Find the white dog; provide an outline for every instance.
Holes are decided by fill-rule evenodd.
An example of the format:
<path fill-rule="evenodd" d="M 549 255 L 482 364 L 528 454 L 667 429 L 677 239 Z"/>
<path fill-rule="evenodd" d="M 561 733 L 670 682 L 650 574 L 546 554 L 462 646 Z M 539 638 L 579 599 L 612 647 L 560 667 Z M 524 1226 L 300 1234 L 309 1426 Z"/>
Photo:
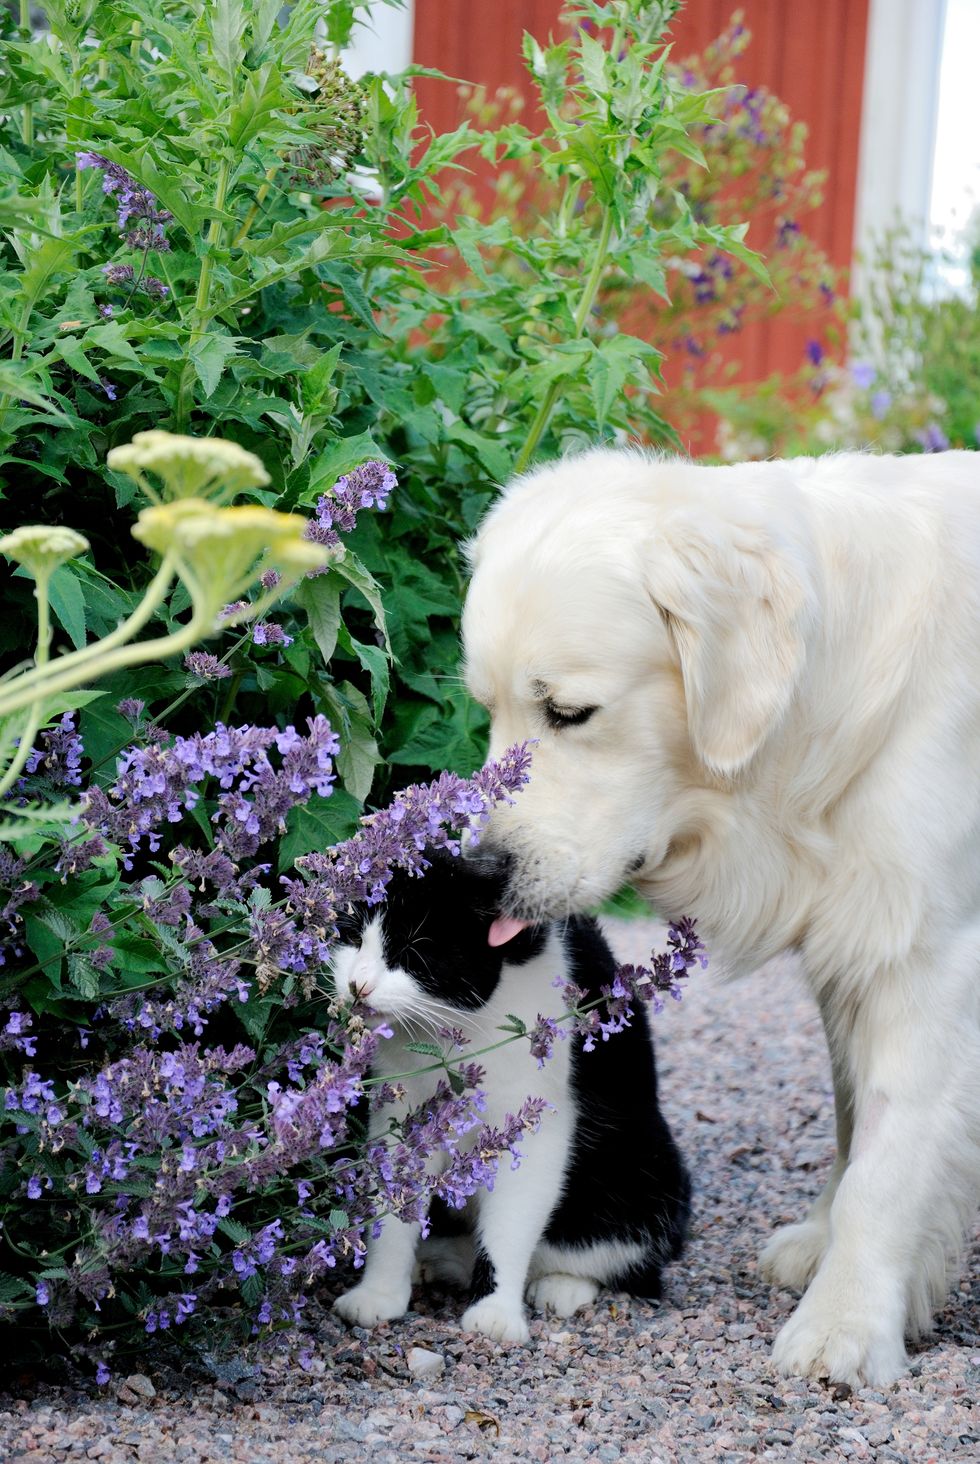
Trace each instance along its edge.
<path fill-rule="evenodd" d="M 858 1385 L 889 1383 L 907 1364 L 903 1337 L 927 1330 L 977 1201 L 980 1137 L 980 454 L 892 457 L 852 455 L 709 468 L 628 451 L 596 450 L 518 479 L 489 513 L 471 549 L 474 573 L 463 620 L 468 687 L 492 712 L 491 755 L 524 738 L 536 738 L 530 787 L 491 821 L 488 842 L 512 861 L 506 914 L 518 922 L 592 906 L 629 878 L 666 915 L 693 914 L 708 945 L 734 969 L 750 969 L 787 946 L 799 950 L 829 1038 L 836 1096 L 838 1156 L 828 1185 L 805 1220 L 775 1233 L 761 1257 L 768 1278 L 806 1293 L 775 1342 L 779 1368 Z"/>

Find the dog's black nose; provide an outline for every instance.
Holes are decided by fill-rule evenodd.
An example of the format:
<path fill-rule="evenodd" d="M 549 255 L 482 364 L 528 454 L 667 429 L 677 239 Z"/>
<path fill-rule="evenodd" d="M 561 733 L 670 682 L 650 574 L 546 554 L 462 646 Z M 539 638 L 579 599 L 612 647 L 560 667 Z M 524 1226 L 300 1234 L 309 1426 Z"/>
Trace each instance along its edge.
<path fill-rule="evenodd" d="M 466 851 L 466 858 L 482 875 L 499 880 L 502 884 L 508 878 L 515 859 L 511 853 L 486 841 L 481 841 L 476 847 L 472 847 Z"/>

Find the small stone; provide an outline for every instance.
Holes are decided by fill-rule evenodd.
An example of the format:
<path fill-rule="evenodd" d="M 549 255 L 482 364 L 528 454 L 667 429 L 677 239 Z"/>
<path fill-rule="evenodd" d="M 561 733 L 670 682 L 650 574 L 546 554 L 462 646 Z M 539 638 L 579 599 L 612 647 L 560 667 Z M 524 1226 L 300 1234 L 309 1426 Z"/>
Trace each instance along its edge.
<path fill-rule="evenodd" d="M 124 1385 L 140 1398 L 148 1400 L 156 1397 L 156 1390 L 149 1378 L 142 1374 L 136 1373 L 126 1378 Z"/>
<path fill-rule="evenodd" d="M 409 1371 L 417 1378 L 431 1378 L 437 1376 L 445 1370 L 445 1359 L 441 1354 L 422 1348 L 410 1348 L 407 1354 L 406 1360 Z"/>

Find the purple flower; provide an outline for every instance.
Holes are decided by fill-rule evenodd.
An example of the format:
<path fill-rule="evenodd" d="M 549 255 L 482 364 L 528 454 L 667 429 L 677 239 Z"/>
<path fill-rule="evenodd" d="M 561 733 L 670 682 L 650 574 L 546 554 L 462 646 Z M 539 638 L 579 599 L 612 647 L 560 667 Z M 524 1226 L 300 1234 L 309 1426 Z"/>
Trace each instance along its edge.
<path fill-rule="evenodd" d="M 25 773 L 41 777 L 47 789 L 55 792 L 67 787 L 78 787 L 81 783 L 80 766 L 84 748 L 75 726 L 75 713 L 66 711 L 58 724 L 40 733 L 40 745 L 32 750 L 25 764 Z"/>
<path fill-rule="evenodd" d="M 874 366 L 868 362 L 863 361 L 853 363 L 851 369 L 851 375 L 854 385 L 861 390 L 867 390 L 874 382 L 877 374 Z"/>
<path fill-rule="evenodd" d="M 926 453 L 938 453 L 947 451 L 950 447 L 949 439 L 938 424 L 931 423 L 925 428 L 914 433 L 915 437 Z"/>
<path fill-rule="evenodd" d="M 389 465 L 381 461 L 371 460 L 338 479 L 329 493 L 321 495 L 317 503 L 316 518 L 308 526 L 305 536 L 314 542 L 330 546 L 339 544 L 339 534 L 350 532 L 355 527 L 358 511 L 368 508 L 386 509 L 388 496 L 397 485 L 396 475 Z M 324 571 L 312 571 L 315 575 Z"/>
<path fill-rule="evenodd" d="M 281 625 L 273 622 L 258 622 L 253 626 L 252 631 L 253 642 L 258 645 L 280 646 L 287 646 L 293 643 L 293 637 L 286 634 Z"/>
<path fill-rule="evenodd" d="M 184 666 L 187 671 L 206 681 L 211 680 L 223 679 L 231 676 L 231 669 L 212 654 L 207 652 L 190 652 L 184 658 Z"/>
<path fill-rule="evenodd" d="M 893 398 L 891 392 L 885 389 L 880 389 L 873 394 L 870 400 L 871 411 L 876 420 L 882 420 L 891 406 Z"/>
<path fill-rule="evenodd" d="M 133 178 L 124 168 L 93 151 L 83 151 L 76 155 L 76 165 L 79 170 L 96 169 L 103 172 L 103 194 L 116 197 L 120 231 L 133 219 L 137 220 L 137 229 L 148 229 L 155 236 L 158 229 L 162 242 L 141 243 L 132 247 L 149 248 L 169 248 L 162 226 L 173 218 L 171 212 L 159 208 L 153 195 Z"/>
<path fill-rule="evenodd" d="M 110 1380 L 112 1375 L 110 1370 L 102 1359 L 98 1359 L 95 1378 L 96 1382 L 99 1386 L 106 1386 Z"/>
<path fill-rule="evenodd" d="M 805 353 L 808 360 L 813 366 L 818 367 L 824 359 L 824 350 L 821 344 L 815 339 L 811 339 L 806 342 Z"/>
<path fill-rule="evenodd" d="M 114 308 L 112 304 L 105 303 L 98 306 L 99 313 L 102 317 L 107 319 L 112 317 L 114 313 Z"/>
<path fill-rule="evenodd" d="M 100 377 L 100 384 L 110 402 L 117 399 L 118 387 L 105 377 Z"/>
<path fill-rule="evenodd" d="M 124 285 L 133 283 L 135 277 L 133 266 L 126 263 L 112 262 L 102 266 L 102 271 L 106 276 L 108 283 L 112 285 Z"/>
<path fill-rule="evenodd" d="M 139 722 L 145 709 L 145 702 L 137 698 L 124 698 L 117 703 L 116 710 L 128 720 L 134 723 Z"/>

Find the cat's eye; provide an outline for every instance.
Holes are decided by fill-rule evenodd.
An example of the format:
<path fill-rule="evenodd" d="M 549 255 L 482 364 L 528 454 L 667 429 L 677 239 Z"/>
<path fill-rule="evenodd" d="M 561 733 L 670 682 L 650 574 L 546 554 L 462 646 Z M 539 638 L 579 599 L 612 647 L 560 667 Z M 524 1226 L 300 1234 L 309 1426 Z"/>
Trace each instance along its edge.
<path fill-rule="evenodd" d="M 559 706 L 549 701 L 544 704 L 544 712 L 546 721 L 551 728 L 559 730 L 582 725 L 590 719 L 598 709 L 595 705 L 575 708 Z"/>

